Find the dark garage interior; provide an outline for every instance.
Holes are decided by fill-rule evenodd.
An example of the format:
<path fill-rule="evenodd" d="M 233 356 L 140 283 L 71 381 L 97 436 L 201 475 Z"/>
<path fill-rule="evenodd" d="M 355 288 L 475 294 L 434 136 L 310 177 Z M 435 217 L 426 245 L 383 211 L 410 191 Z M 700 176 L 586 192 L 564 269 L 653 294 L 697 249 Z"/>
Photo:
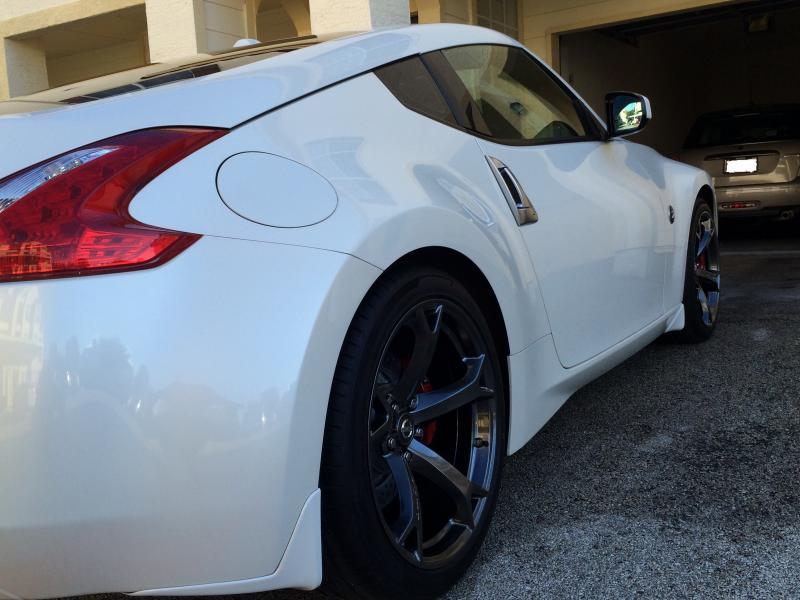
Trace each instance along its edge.
<path fill-rule="evenodd" d="M 605 28 L 561 35 L 559 47 L 560 72 L 600 115 L 605 93 L 611 90 L 631 90 L 647 95 L 652 102 L 654 119 L 635 141 L 649 145 L 671 158 L 677 155 L 694 120 L 703 113 L 759 105 L 800 103 L 800 79 L 797 75 L 800 52 L 800 2 L 775 0 L 767 2 L 750 2 L 651 19 L 618 24 Z"/>

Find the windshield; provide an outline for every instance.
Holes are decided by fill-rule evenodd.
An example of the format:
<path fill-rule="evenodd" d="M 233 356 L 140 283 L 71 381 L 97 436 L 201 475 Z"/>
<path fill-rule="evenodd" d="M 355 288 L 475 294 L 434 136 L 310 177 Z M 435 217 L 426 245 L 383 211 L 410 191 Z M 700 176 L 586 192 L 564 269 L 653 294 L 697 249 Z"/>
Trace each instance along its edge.
<path fill-rule="evenodd" d="M 684 146 L 690 148 L 711 146 L 734 145 L 792 139 L 800 139 L 800 110 L 787 110 L 785 111 L 755 112 L 730 115 L 714 115 L 701 117 L 692 128 Z"/>

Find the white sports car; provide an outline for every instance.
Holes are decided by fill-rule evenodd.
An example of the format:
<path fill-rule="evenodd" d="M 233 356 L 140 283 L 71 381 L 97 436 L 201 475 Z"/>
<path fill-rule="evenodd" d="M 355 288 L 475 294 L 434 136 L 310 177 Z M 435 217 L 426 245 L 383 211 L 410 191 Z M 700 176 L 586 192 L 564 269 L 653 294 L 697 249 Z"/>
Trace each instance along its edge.
<path fill-rule="evenodd" d="M 385 30 L 327 41 L 308 39 L 127 72 L 0 104 L 0 346 L 0 598 L 39 598 L 113 591 L 141 595 L 205 595 L 320 586 L 345 598 L 427 598 L 442 593 L 467 569 L 485 536 L 496 501 L 503 459 L 525 444 L 574 391 L 667 332 L 695 343 L 712 335 L 720 299 L 715 200 L 707 174 L 620 138 L 642 128 L 651 115 L 646 97 L 612 92 L 602 121 L 564 81 L 516 41 L 487 29 L 449 24 Z"/>

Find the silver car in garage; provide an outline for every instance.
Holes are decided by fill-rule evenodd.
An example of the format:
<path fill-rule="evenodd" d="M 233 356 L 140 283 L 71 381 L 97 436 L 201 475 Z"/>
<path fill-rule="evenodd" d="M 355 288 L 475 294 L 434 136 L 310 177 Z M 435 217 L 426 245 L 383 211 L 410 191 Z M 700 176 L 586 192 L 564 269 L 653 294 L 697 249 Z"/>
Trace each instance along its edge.
<path fill-rule="evenodd" d="M 705 114 L 697 119 L 688 136 L 679 160 L 703 169 L 714 179 L 720 217 L 745 216 L 772 217 L 791 220 L 800 210 L 800 105 L 756 107 Z"/>

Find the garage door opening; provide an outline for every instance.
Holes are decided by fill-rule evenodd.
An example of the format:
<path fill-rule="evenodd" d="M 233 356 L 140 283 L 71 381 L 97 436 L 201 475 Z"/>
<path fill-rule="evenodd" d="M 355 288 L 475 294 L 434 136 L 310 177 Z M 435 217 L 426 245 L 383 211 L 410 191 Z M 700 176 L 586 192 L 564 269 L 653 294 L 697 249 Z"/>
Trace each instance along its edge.
<path fill-rule="evenodd" d="M 797 76 L 797 57 L 800 53 L 800 2 L 775 0 L 770 2 L 749 2 L 726 7 L 678 14 L 561 35 L 559 39 L 560 72 L 592 106 L 599 114 L 603 114 L 604 94 L 612 90 L 632 90 L 648 95 L 653 105 L 654 119 L 635 140 L 653 147 L 668 156 L 676 158 L 696 117 L 705 113 L 746 107 L 800 103 L 800 80 Z"/>

